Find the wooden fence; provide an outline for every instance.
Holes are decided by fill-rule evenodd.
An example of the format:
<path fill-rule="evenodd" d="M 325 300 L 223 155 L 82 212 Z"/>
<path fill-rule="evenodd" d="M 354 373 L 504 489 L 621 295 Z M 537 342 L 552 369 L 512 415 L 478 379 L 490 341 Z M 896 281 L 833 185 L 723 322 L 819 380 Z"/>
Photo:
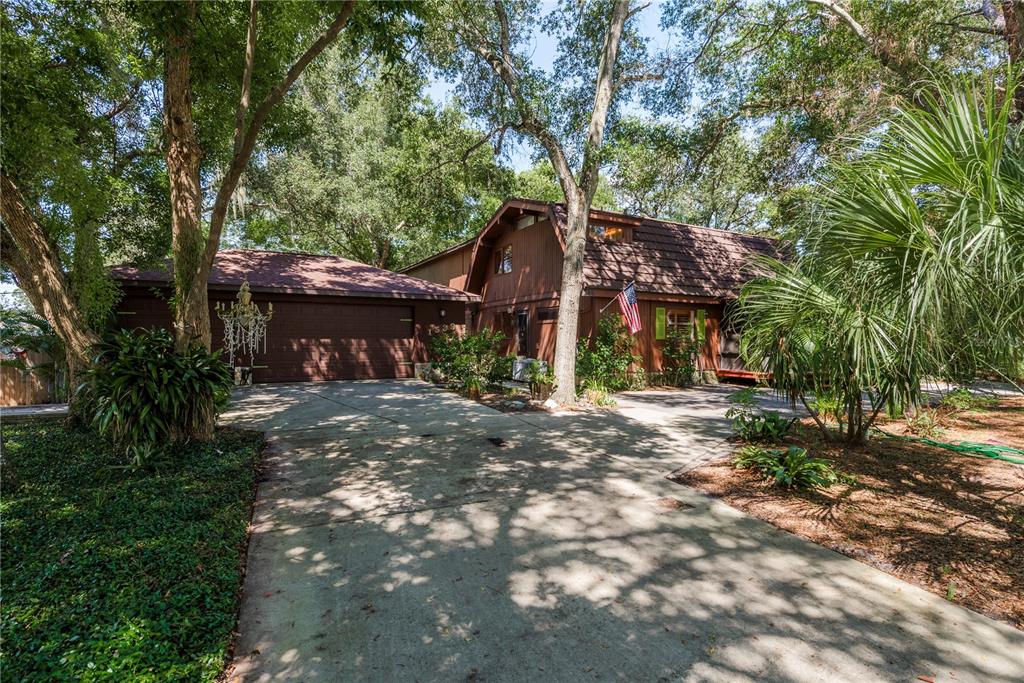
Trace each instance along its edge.
<path fill-rule="evenodd" d="M 44 377 L 39 373 L 35 372 L 27 373 L 15 367 L 0 366 L 0 406 L 10 406 L 44 404 L 54 402 L 52 380 Z M 20 358 L 26 361 L 28 365 L 33 365 L 47 362 L 49 358 L 39 353 L 22 351 L 10 354 L 8 357 Z"/>

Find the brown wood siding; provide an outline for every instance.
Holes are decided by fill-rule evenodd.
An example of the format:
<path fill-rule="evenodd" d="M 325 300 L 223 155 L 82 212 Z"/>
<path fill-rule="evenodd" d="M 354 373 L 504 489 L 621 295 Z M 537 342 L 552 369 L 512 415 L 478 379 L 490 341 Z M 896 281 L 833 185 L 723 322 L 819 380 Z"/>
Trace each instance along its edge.
<path fill-rule="evenodd" d="M 453 252 L 405 272 L 409 275 L 460 290 L 465 290 L 466 279 L 469 268 L 473 245 L 472 242 Z"/>
<path fill-rule="evenodd" d="M 644 369 L 649 372 L 659 372 L 663 369 L 661 350 L 664 342 L 655 339 L 655 309 L 661 307 L 695 311 L 702 308 L 706 311 L 705 326 L 705 342 L 701 355 L 702 369 L 717 370 L 719 344 L 718 333 L 719 323 L 722 313 L 722 306 L 718 304 L 693 304 L 640 298 L 638 304 L 642 328 L 637 334 L 636 353 L 641 356 Z M 603 315 L 621 315 L 617 304 L 613 303 L 601 314 L 600 310 L 612 301 L 614 297 L 583 297 L 580 316 L 579 337 L 584 338 L 595 333 L 597 320 Z"/>
<path fill-rule="evenodd" d="M 268 303 L 274 304 L 274 315 L 268 326 L 266 351 L 255 358 L 254 382 L 266 382 L 413 377 L 414 363 L 427 361 L 427 345 L 432 330 L 446 323 L 461 324 L 465 318 L 465 304 L 461 302 L 380 299 L 256 293 L 253 300 L 265 311 Z M 127 286 L 119 308 L 119 321 L 127 328 L 171 327 L 171 317 L 166 300 L 166 291 Z M 210 291 L 212 340 L 215 348 L 220 348 L 223 337 L 223 327 L 213 308 L 218 300 L 229 304 L 235 297 L 234 291 Z"/>
<path fill-rule="evenodd" d="M 508 229 L 494 236 L 493 246 L 488 249 L 481 249 L 479 257 L 484 265 L 484 279 L 480 294 L 485 306 L 496 305 L 508 305 L 553 295 L 560 290 L 562 267 L 562 251 L 549 220 L 543 220 L 518 230 Z M 512 273 L 499 274 L 494 273 L 494 253 L 508 245 L 512 245 Z"/>
<path fill-rule="evenodd" d="M 528 344 L 531 351 L 530 357 L 553 363 L 558 320 L 540 321 L 539 311 L 551 307 L 557 313 L 558 299 L 549 298 L 511 305 L 482 307 L 476 319 L 476 329 L 486 327 L 502 331 L 507 339 L 502 350 L 506 353 L 516 353 L 516 312 L 528 311 Z M 664 342 L 655 339 L 655 308 L 662 307 L 695 311 L 702 308 L 706 311 L 705 342 L 702 352 L 702 369 L 717 370 L 719 362 L 719 329 L 722 307 L 718 304 L 684 303 L 651 299 L 640 299 L 638 303 L 642 328 L 637 334 L 636 353 L 641 356 L 644 369 L 649 372 L 662 371 L 661 349 Z M 583 296 L 581 302 L 578 338 L 586 338 L 595 333 L 597 320 L 603 315 L 622 315 L 614 302 L 601 315 L 600 310 L 614 298 L 606 296 Z"/>

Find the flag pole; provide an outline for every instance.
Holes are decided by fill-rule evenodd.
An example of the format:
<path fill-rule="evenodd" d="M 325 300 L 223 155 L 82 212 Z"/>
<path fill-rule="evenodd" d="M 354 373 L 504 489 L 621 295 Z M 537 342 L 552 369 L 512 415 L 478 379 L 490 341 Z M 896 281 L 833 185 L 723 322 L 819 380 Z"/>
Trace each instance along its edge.
<path fill-rule="evenodd" d="M 615 296 L 617 297 L 613 297 L 609 303 L 604 306 L 599 312 L 598 315 L 602 314 L 605 310 L 615 302 L 618 295 Z M 635 285 L 635 280 L 631 280 L 630 282 L 625 285 L 621 288 L 619 294 L 631 285 Z"/>

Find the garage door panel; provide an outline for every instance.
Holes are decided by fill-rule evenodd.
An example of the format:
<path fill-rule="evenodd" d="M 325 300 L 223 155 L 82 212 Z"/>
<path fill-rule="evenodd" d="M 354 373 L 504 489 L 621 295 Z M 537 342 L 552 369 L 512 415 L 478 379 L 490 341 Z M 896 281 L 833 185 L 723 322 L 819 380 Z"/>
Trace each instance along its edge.
<path fill-rule="evenodd" d="M 414 332 L 414 310 L 412 306 L 390 305 L 297 303 L 288 305 L 288 311 L 281 316 L 280 322 L 302 332 L 304 336 L 331 339 L 400 339 L 413 337 Z M 278 315 L 276 310 L 274 322 L 278 322 Z"/>
<path fill-rule="evenodd" d="M 259 382 L 344 379 L 370 379 L 412 376 L 416 342 L 413 338 L 415 330 L 414 307 L 406 305 L 386 305 L 304 302 L 275 302 L 274 317 L 268 326 L 267 351 L 256 363 L 267 367 L 256 369 L 255 380 Z"/>

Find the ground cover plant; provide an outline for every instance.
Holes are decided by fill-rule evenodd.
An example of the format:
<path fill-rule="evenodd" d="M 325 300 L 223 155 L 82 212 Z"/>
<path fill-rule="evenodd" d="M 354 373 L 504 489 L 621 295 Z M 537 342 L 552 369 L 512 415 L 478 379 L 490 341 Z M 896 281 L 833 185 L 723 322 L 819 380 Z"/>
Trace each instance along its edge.
<path fill-rule="evenodd" d="M 221 674 L 231 644 L 262 436 L 249 432 L 219 430 L 212 442 L 180 444 L 168 465 L 151 472 L 124 466 L 124 454 L 93 433 L 70 430 L 55 423 L 4 426 L 3 486 L 2 585 L 4 600 L 0 661 L 6 681 L 50 681 L 54 680 L 213 681 Z"/>
<path fill-rule="evenodd" d="M 526 374 L 529 385 L 531 396 L 534 400 L 545 400 L 549 398 L 556 384 L 554 372 L 550 364 L 540 362 L 536 360 L 532 360 L 527 367 Z"/>
<path fill-rule="evenodd" d="M 864 446 L 849 449 L 835 439 L 824 440 L 811 419 L 806 419 L 789 432 L 780 451 L 796 446 L 813 458 L 836 462 L 846 476 L 829 487 L 807 488 L 778 486 L 755 463 L 767 449 L 755 445 L 756 454 L 739 453 L 751 467 L 737 469 L 732 457 L 685 473 L 676 481 L 694 486 L 780 528 L 867 563 L 961 605 L 1024 629 L 1024 496 L 1024 465 L 950 450 L 914 440 L 888 438 L 876 432 Z M 991 444 L 1024 450 L 1024 397 L 1004 398 L 986 409 L 946 415 L 941 442 Z M 882 416 L 877 426 L 900 437 L 910 434 L 905 419 Z"/>
<path fill-rule="evenodd" d="M 763 478 L 777 485 L 789 488 L 826 488 L 841 481 L 853 482 L 841 474 L 830 461 L 810 456 L 806 448 L 791 446 L 785 449 L 769 449 L 754 445 L 747 445 L 731 460 L 737 469 L 749 469 L 760 473 Z"/>
<path fill-rule="evenodd" d="M 998 399 L 992 396 L 979 395 L 971 392 L 965 388 L 958 388 L 944 395 L 940 402 L 940 406 L 951 411 L 967 411 L 990 408 L 994 406 L 998 403 Z"/>

